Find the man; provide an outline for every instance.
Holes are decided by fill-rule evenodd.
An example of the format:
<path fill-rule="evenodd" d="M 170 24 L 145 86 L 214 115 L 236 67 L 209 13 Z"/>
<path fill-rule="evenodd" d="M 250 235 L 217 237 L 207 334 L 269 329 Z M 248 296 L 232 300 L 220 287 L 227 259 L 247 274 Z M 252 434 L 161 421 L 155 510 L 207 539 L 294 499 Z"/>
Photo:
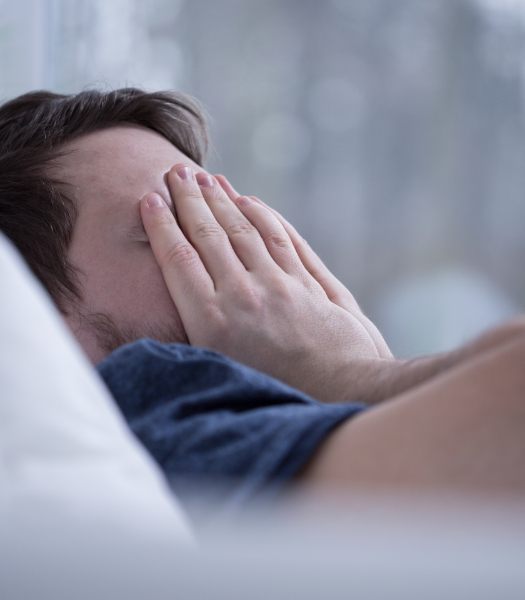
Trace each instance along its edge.
<path fill-rule="evenodd" d="M 12 239 L 51 294 L 77 339 L 99 370 L 131 426 L 180 491 L 197 480 L 234 480 L 229 500 L 238 503 L 267 488 L 285 483 L 315 490 L 356 484 L 525 492 L 525 412 L 524 385 L 525 333 L 522 321 L 511 323 L 452 353 L 408 362 L 395 360 L 376 328 L 362 313 L 353 298 L 284 219 L 253 197 L 239 196 L 223 176 L 212 177 L 201 168 L 207 138 L 198 106 L 183 95 L 126 89 L 107 93 L 89 91 L 71 97 L 39 92 L 20 97 L 0 108 L 0 227 Z"/>

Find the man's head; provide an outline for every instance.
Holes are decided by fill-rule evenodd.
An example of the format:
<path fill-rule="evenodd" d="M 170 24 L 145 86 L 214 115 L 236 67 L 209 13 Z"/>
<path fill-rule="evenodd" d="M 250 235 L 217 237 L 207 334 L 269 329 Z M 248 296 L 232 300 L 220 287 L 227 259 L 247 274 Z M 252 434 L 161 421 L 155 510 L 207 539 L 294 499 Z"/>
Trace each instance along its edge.
<path fill-rule="evenodd" d="M 207 139 L 204 119 L 196 103 L 187 97 L 176 93 L 146 93 L 132 88 L 109 92 L 87 91 L 70 97 L 40 91 L 22 96 L 0 107 L 0 228 L 17 246 L 33 271 L 45 286 L 90 357 L 96 362 L 117 346 L 146 335 L 165 341 L 185 341 L 185 333 L 142 229 L 138 207 L 139 200 L 146 192 L 157 191 L 170 203 L 164 175 L 175 162 L 185 162 L 197 168 L 203 161 Z"/>

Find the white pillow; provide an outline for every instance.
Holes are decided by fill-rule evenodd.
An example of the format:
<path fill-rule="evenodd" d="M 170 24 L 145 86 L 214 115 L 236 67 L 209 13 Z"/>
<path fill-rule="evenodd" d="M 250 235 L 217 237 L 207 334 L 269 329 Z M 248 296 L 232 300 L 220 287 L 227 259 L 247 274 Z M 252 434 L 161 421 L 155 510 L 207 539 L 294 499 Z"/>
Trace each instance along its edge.
<path fill-rule="evenodd" d="M 49 584 L 49 594 L 58 597 L 67 589 L 68 577 L 71 584 L 91 573 L 86 591 L 96 598 L 94 585 L 103 571 L 116 593 L 126 581 L 128 597 L 134 597 L 137 581 L 148 581 L 173 549 L 192 540 L 185 517 L 156 466 L 131 434 L 104 386 L 42 288 L 6 239 L 0 236 L 0 597 L 31 597 L 29 587 L 43 591 Z M 122 573 L 129 561 L 137 567 L 137 573 Z"/>

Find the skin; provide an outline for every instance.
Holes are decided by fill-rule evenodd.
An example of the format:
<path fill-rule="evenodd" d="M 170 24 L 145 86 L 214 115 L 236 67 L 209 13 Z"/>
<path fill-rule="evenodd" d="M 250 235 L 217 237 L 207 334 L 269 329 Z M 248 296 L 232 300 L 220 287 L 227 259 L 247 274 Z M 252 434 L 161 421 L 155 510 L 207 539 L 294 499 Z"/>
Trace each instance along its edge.
<path fill-rule="evenodd" d="M 525 327 L 521 319 L 490 332 L 455 353 L 403 363 L 370 355 L 353 358 L 351 352 L 346 354 L 333 330 L 329 346 L 318 330 L 317 347 L 310 350 L 317 361 L 296 362 L 293 367 L 301 372 L 300 385 L 310 385 L 308 368 L 313 370 L 317 380 L 328 370 L 330 376 L 322 384 L 341 398 L 363 373 L 354 366 L 381 366 L 388 376 L 382 381 L 401 381 L 405 389 L 344 424 L 329 436 L 296 481 L 296 486 L 313 494 L 335 488 L 382 487 L 431 491 L 446 490 L 525 495 L 525 403 L 522 396 L 525 385 Z M 240 349 L 245 361 L 255 360 L 269 370 L 278 369 L 287 351 L 289 324 L 279 320 L 279 313 L 291 304 L 299 316 L 306 305 L 310 320 L 326 313 L 313 310 L 303 298 L 319 291 L 312 279 L 321 287 L 329 303 L 343 302 L 345 293 L 283 220 L 255 199 L 239 196 L 223 177 L 209 180 L 183 173 L 182 165 L 174 166 L 167 181 L 177 210 L 178 222 L 159 195 L 147 194 L 141 203 L 141 215 L 154 252 L 173 299 L 177 303 L 189 337 L 235 354 Z M 258 344 L 273 348 L 269 356 L 259 351 Z M 324 303 L 319 293 L 314 304 Z M 345 310 L 350 314 L 355 307 L 348 305 Z M 303 328 L 309 328 L 308 322 L 300 321 Z M 283 327 L 288 333 L 280 338 Z"/>
<path fill-rule="evenodd" d="M 301 474 L 298 484 L 302 489 L 314 493 L 320 490 L 365 488 L 425 492 L 452 490 L 456 492 L 525 498 L 525 404 L 523 391 L 525 387 L 525 334 L 521 333 L 508 341 L 459 364 L 445 373 L 345 423 L 330 436 Z"/>
<path fill-rule="evenodd" d="M 169 342 L 188 342 L 187 334 L 178 313 L 187 296 L 187 283 L 170 280 L 170 286 L 184 291 L 175 303 L 150 247 L 140 218 L 139 203 L 145 192 L 154 190 L 173 212 L 173 203 L 169 186 L 173 186 L 173 164 L 190 167 L 197 173 L 210 176 L 161 136 L 145 128 L 126 126 L 99 131 L 79 138 L 64 147 L 66 153 L 54 176 L 68 184 L 68 191 L 77 204 L 78 216 L 69 251 L 69 259 L 79 273 L 84 298 L 79 306 L 71 306 L 66 318 L 70 327 L 92 361 L 96 363 L 121 344 L 143 337 L 150 337 Z M 279 360 L 264 363 L 261 356 L 245 357 L 245 362 L 292 383 L 296 383 L 315 358 L 320 334 L 325 336 L 325 345 L 356 358 L 392 358 L 388 348 L 377 330 L 364 316 L 350 293 L 343 288 L 340 294 L 341 307 L 330 301 L 322 287 L 305 269 L 296 254 L 296 265 L 309 278 L 288 291 L 303 302 L 302 313 L 286 298 L 266 314 L 267 343 L 264 352 L 266 358 L 280 354 Z M 288 369 L 276 370 L 276 365 L 288 364 L 282 358 L 297 359 L 302 366 L 293 376 Z M 244 350 L 234 338 L 226 354 L 240 358 Z M 190 343 L 216 347 L 211 341 L 192 336 Z M 274 270 L 267 273 L 270 279 L 281 270 L 271 260 Z M 302 388 L 311 393 L 318 392 L 313 382 Z M 255 239 L 264 247 L 260 234 L 251 226 Z M 206 237 L 211 233 L 204 225 L 200 233 Z M 336 335 L 341 339 L 339 345 L 333 345 L 331 341 Z M 236 292 L 238 298 L 244 298 L 234 286 L 228 292 Z M 287 336 L 290 340 L 297 339 L 293 346 L 283 340 Z M 224 198 L 242 216 L 223 191 Z M 215 332 L 222 339 L 226 339 L 226 332 Z M 274 293 L 264 281 L 261 286 Z M 277 325 L 280 329 L 280 339 L 276 339 Z M 214 322 L 204 319 L 207 328 Z M 309 322 L 311 326 L 304 329 L 303 322 Z M 333 335 L 325 328 L 330 323 Z M 185 219 L 183 210 L 180 219 Z"/>
<path fill-rule="evenodd" d="M 380 364 L 391 361 L 391 356 L 383 341 L 387 357 L 381 357 L 378 345 L 365 325 L 365 321 L 350 293 L 341 294 L 340 305 L 330 299 L 327 291 L 306 268 L 282 224 L 265 206 L 244 197 L 237 204 L 233 203 L 214 178 L 200 173 L 196 177 L 183 165 L 178 165 L 168 173 L 168 183 L 173 196 L 177 198 L 177 219 L 159 195 L 151 194 L 148 202 L 160 204 L 158 231 L 168 231 L 168 236 L 156 239 L 153 247 L 170 292 L 191 335 L 190 343 L 215 349 L 301 389 L 315 397 L 328 400 L 334 391 L 333 382 L 338 370 L 344 367 L 357 372 L 371 361 Z M 209 190 L 210 205 L 202 201 L 198 183 Z M 177 228 L 179 237 L 174 241 L 169 237 L 172 230 Z M 191 243 L 185 238 L 180 226 L 187 232 Z"/>
<path fill-rule="evenodd" d="M 161 136 L 144 128 L 127 126 L 108 129 L 81 137 L 64 147 L 66 154 L 55 174 L 57 178 L 69 184 L 69 191 L 76 203 L 78 215 L 69 252 L 70 261 L 79 270 L 83 296 L 81 305 L 71 307 L 67 318 L 68 324 L 93 363 L 99 362 L 117 346 L 141 337 L 153 337 L 163 341 L 186 342 L 187 338 L 176 308 L 169 294 L 143 229 L 138 208 L 141 196 L 151 189 L 162 195 L 167 203 L 171 202 L 164 175 L 174 163 L 182 161 L 195 168 L 199 167 Z M 102 336 L 95 315 L 104 315 L 115 327 L 109 336 Z"/>
<path fill-rule="evenodd" d="M 426 487 L 460 487 L 524 493 L 525 419 L 523 398 L 525 346 L 524 326 L 521 320 L 491 332 L 454 353 L 407 362 L 394 360 L 381 336 L 360 310 L 351 294 L 339 283 L 289 224 L 255 198 L 240 197 L 224 177 L 206 178 L 206 173 L 156 133 L 137 127 L 118 127 L 85 136 L 69 144 L 57 176 L 69 184 L 79 212 L 69 256 L 80 272 L 84 298 L 79 307 L 72 307 L 67 322 L 93 362 L 99 362 L 115 345 L 147 335 L 165 341 L 187 341 L 219 350 L 280 378 L 326 402 L 359 398 L 378 405 L 341 426 L 327 439 L 295 484 L 309 490 L 360 484 Z M 95 315 L 104 315 L 113 326 L 112 337 L 102 336 Z M 179 173 L 183 165 L 195 169 L 185 180 Z"/>

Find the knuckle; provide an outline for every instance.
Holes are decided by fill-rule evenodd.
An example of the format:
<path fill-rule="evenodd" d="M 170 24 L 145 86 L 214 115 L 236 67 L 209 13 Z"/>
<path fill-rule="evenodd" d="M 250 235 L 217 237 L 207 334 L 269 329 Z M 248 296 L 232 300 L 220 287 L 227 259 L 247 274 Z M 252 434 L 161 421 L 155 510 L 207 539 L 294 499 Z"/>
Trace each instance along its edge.
<path fill-rule="evenodd" d="M 160 261 L 161 266 L 174 265 L 188 265 L 193 263 L 197 257 L 196 252 L 190 244 L 186 242 L 178 242 L 171 245 L 165 252 Z"/>
<path fill-rule="evenodd" d="M 268 234 L 265 241 L 272 247 L 279 249 L 288 249 L 290 246 L 290 240 L 284 234 L 277 232 L 273 232 Z"/>
<path fill-rule="evenodd" d="M 229 237 L 233 237 L 252 234 L 256 231 L 254 227 L 251 223 L 247 222 L 239 221 L 228 226 L 225 230 Z"/>
<path fill-rule="evenodd" d="M 212 237 L 218 237 L 226 235 L 221 226 L 215 221 L 202 221 L 195 226 L 194 231 L 194 236 L 199 239 L 204 239 Z"/>

